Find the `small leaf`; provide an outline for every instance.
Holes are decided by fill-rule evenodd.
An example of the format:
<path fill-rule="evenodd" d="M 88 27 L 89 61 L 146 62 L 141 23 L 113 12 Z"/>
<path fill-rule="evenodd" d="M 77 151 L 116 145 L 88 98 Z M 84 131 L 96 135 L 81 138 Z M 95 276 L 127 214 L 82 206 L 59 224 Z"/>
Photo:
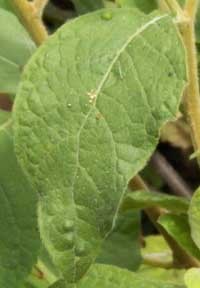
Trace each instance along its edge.
<path fill-rule="evenodd" d="M 42 46 L 36 52 L 25 71 L 14 109 L 14 115 L 16 152 L 20 162 L 40 194 L 39 213 L 39 224 L 42 239 L 55 264 L 70 284 L 79 280 L 94 261 L 104 240 L 111 232 L 114 227 L 120 205 L 130 179 L 143 168 L 158 143 L 160 127 L 168 120 L 175 117 L 186 81 L 185 50 L 171 16 L 156 14 L 146 15 L 134 9 L 107 9 L 88 14 L 66 24 Z"/>
<path fill-rule="evenodd" d="M 27 33 L 24 28 L 20 23 L 15 15 L 5 10 L 0 9 L 0 41 L 1 45 L 0 46 L 0 92 L 9 93 L 16 93 L 17 87 L 19 83 L 21 76 L 22 71 L 25 65 L 35 49 L 35 45 L 34 44 Z"/>
<path fill-rule="evenodd" d="M 144 238 L 145 244 L 143 248 L 141 249 L 142 255 L 144 258 L 153 256 L 159 258 L 160 258 L 167 263 L 170 263 L 168 262 L 172 261 L 172 254 L 171 250 L 166 242 L 162 236 L 158 235 L 154 236 L 149 236 Z"/>
<path fill-rule="evenodd" d="M 167 209 L 175 213 L 187 213 L 189 206 L 189 200 L 183 197 L 178 197 L 170 195 L 160 193 L 156 192 L 140 191 L 134 191 L 136 192 L 131 192 L 127 194 L 125 198 L 122 206 L 122 210 L 139 209 L 143 209 L 148 208 L 154 206 L 159 206 L 163 208 Z"/>
<path fill-rule="evenodd" d="M 3 123 L 3 119 L 7 118 L 9 113 L 7 113 L 0 111 L 0 161 L 3 165 L 0 165 L 0 225 L 1 229 L 0 238 L 0 287 L 12 288 L 21 287 L 25 279 L 31 270 L 33 265 L 36 261 L 40 245 L 39 234 L 37 228 L 37 218 L 36 214 L 37 206 L 37 200 L 36 193 L 32 189 L 21 170 L 21 169 L 17 162 L 14 150 L 11 131 L 9 131 L 10 119 Z"/>
<path fill-rule="evenodd" d="M 116 3 L 121 7 L 128 7 L 137 8 L 145 13 L 149 13 L 158 8 L 156 0 L 116 0 Z"/>
<path fill-rule="evenodd" d="M 187 216 L 185 215 L 173 215 L 167 214 L 169 215 L 164 215 L 160 217 L 158 223 L 167 231 L 169 235 L 171 235 L 182 248 L 189 254 L 193 257 L 199 260 L 200 260 L 200 251 L 196 246 L 191 237 L 191 234 Z"/>
<path fill-rule="evenodd" d="M 111 233 L 104 242 L 102 246 L 100 255 L 98 256 L 96 262 L 106 264 L 111 264 L 119 267 L 134 271 L 138 268 L 141 263 L 140 246 L 139 240 L 140 234 L 140 218 L 139 213 L 130 211 L 119 214 L 115 227 Z"/>
<path fill-rule="evenodd" d="M 200 249 L 200 187 L 195 193 L 192 198 L 190 205 L 189 212 L 188 211 L 189 218 L 189 222 L 191 230 L 191 234 L 194 241 L 199 249 Z"/>
<path fill-rule="evenodd" d="M 83 14 L 94 11 L 95 10 L 96 10 L 100 9 L 104 7 L 104 3 L 103 0 L 72 0 L 72 1 L 74 4 L 76 9 L 79 14 Z"/>
<path fill-rule="evenodd" d="M 187 287 L 188 288 L 199 288 L 200 282 L 200 269 L 198 268 L 192 268 L 188 270 L 185 275 L 184 280 L 185 278 L 185 283 Z"/>

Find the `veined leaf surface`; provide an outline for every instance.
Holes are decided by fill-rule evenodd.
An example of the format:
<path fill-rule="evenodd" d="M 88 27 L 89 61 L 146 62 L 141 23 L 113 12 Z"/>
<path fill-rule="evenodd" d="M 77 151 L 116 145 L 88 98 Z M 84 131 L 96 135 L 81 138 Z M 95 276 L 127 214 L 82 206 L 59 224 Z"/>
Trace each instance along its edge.
<path fill-rule="evenodd" d="M 37 227 L 37 218 L 36 214 L 37 206 L 37 196 L 35 192 L 31 187 L 24 175 L 18 163 L 14 151 L 13 138 L 9 127 L 11 122 L 10 113 L 0 111 L 0 161 L 3 165 L 0 165 L 0 225 L 1 229 L 0 236 L 0 287 L 13 288 L 21 288 L 25 278 L 30 272 L 37 259 L 37 255 L 40 245 L 39 235 Z M 7 118 L 6 122 L 3 121 Z"/>
<path fill-rule="evenodd" d="M 167 283 L 163 281 L 156 280 L 150 279 L 145 279 L 139 276 L 135 273 L 109 265 L 99 265 L 95 264 L 91 268 L 85 276 L 76 286 L 78 288 L 112 288 L 168 288 L 184 288 L 184 285 L 178 285 Z M 50 288 L 68 288 L 68 285 L 61 281 L 55 284 Z"/>
<path fill-rule="evenodd" d="M 124 8 L 103 10 L 83 16 L 66 24 L 36 52 L 25 71 L 14 109 L 15 137 L 16 150 L 19 160 L 40 194 L 39 220 L 41 236 L 54 262 L 62 272 L 64 278 L 73 283 L 83 276 L 95 258 L 103 241 L 114 227 L 119 207 L 130 178 L 143 168 L 158 142 L 159 130 L 163 123 L 175 116 L 186 81 L 185 52 L 177 30 L 171 18 L 167 15 L 152 14 L 147 16 L 137 10 Z"/>

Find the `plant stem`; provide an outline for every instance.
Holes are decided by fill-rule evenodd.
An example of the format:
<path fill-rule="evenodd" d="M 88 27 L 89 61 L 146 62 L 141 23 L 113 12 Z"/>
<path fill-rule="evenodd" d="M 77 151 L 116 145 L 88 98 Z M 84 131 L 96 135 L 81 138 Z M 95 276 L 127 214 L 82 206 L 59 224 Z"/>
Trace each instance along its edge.
<path fill-rule="evenodd" d="M 39 14 L 41 16 L 46 5 L 47 5 L 48 1 L 49 0 L 34 0 L 33 4 L 34 4 L 35 7 L 38 12 L 38 16 Z"/>
<path fill-rule="evenodd" d="M 198 0 L 187 0 L 185 5 L 185 9 L 184 9 L 189 17 L 194 21 L 195 19 L 197 8 L 198 4 Z"/>
<path fill-rule="evenodd" d="M 152 157 L 150 162 L 153 167 L 157 172 L 166 182 L 171 189 L 176 195 L 181 196 L 188 198 L 191 198 L 192 192 L 190 188 L 184 180 L 165 158 L 162 154 L 157 151 Z"/>
<path fill-rule="evenodd" d="M 174 265 L 174 267 L 183 268 L 200 267 L 200 262 L 196 259 L 190 255 L 186 253 L 186 251 L 180 247 L 176 241 L 171 237 L 161 225 L 157 223 L 158 218 L 166 212 L 162 209 L 158 207 L 151 207 L 153 208 L 148 208 L 144 210 L 145 212 L 148 216 L 151 221 L 158 230 L 163 236 L 170 247 L 173 253 Z M 147 186 L 141 178 L 140 176 L 136 176 L 130 181 L 129 185 L 130 189 L 139 190 L 143 190 L 147 191 L 149 190 Z"/>
<path fill-rule="evenodd" d="M 197 6 L 197 0 L 188 0 L 185 7 L 185 13 L 189 19 L 188 23 L 183 23 L 180 28 L 182 33 L 182 37 L 185 45 L 187 54 L 188 72 L 188 81 L 189 81 L 188 85 L 184 99 L 185 110 L 191 127 L 191 131 L 193 144 L 195 151 L 200 151 L 200 97 L 199 90 L 198 69 L 198 65 L 196 52 L 195 39 L 195 17 Z M 200 157 L 197 157 L 198 162 L 200 165 Z"/>
<path fill-rule="evenodd" d="M 182 11 L 181 7 L 180 6 L 176 0 L 165 0 L 165 2 L 172 12 L 176 13 L 178 15 L 176 16 L 181 16 L 183 14 Z"/>
<path fill-rule="evenodd" d="M 21 20 L 32 38 L 35 42 L 38 45 L 42 44 L 48 37 L 48 34 L 46 29 L 41 19 L 41 15 L 39 15 L 35 5 L 34 6 L 34 1 L 32 4 L 30 1 L 30 3 L 26 0 L 13 0 L 13 4 L 17 11 Z"/>

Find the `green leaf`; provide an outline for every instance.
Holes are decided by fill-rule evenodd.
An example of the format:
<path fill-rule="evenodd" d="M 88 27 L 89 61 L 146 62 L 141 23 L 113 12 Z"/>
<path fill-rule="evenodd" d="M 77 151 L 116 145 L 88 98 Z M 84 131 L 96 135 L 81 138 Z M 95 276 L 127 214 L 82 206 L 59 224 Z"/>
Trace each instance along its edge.
<path fill-rule="evenodd" d="M 158 142 L 160 128 L 166 121 L 175 117 L 186 81 L 185 51 L 176 28 L 170 16 L 157 14 L 145 15 L 136 9 L 110 9 L 88 14 L 66 24 L 37 51 L 27 66 L 20 87 L 14 109 L 14 123 L 16 151 L 21 164 L 40 194 L 39 217 L 41 237 L 54 262 L 69 282 L 74 282 L 81 278 L 95 259 L 104 240 L 111 232 L 115 224 L 119 207 L 126 191 L 129 180 L 144 167 L 148 159 L 153 152 Z"/>
<path fill-rule="evenodd" d="M 20 166 L 18 165 L 14 151 L 12 136 L 9 127 L 11 122 L 10 119 L 3 123 L 2 121 L 5 116 L 4 112 L 0 111 L 1 118 L 0 125 L 0 161 L 3 165 L 0 165 L 0 225 L 1 229 L 0 238 L 0 287 L 12 288 L 21 287 L 25 279 L 31 270 L 33 265 L 36 261 L 40 243 L 39 238 L 39 234 L 37 230 L 37 218 L 36 214 L 37 204 L 37 199 L 35 191 L 33 191 L 29 183 L 22 172 Z"/>
<path fill-rule="evenodd" d="M 166 283 L 157 279 L 152 278 L 145 278 L 141 275 L 134 273 L 124 269 L 109 265 L 99 265 L 95 264 L 97 265 L 93 265 L 84 278 L 77 283 L 77 285 L 70 286 L 65 282 L 61 280 L 49 287 L 52 288 L 95 288 L 133 288 L 183 288 L 186 286 L 180 285 L 176 285 L 172 283 Z"/>
<path fill-rule="evenodd" d="M 97 259 L 97 263 L 110 264 L 115 265 L 119 267 L 128 269 L 134 271 L 138 268 L 141 263 L 140 246 L 139 240 L 140 234 L 140 218 L 139 213 L 130 211 L 119 214 L 115 227 L 111 234 L 107 237 L 106 241 L 102 244 L 101 252 Z"/>
<path fill-rule="evenodd" d="M 76 9 L 79 14 L 83 14 L 96 10 L 100 9 L 104 7 L 104 3 L 103 0 L 72 0 L 72 1 L 74 4 Z"/>
<path fill-rule="evenodd" d="M 171 235 L 182 248 L 189 254 L 193 257 L 199 260 L 200 260 L 200 251 L 196 246 L 191 237 L 191 234 L 187 216 L 185 215 L 173 215 L 167 214 L 169 215 L 164 215 L 160 217 L 158 223 L 167 231 L 169 235 Z"/>
<path fill-rule="evenodd" d="M 143 248 L 141 249 L 142 255 L 145 258 L 154 256 L 154 258 L 157 258 L 162 259 L 163 263 L 165 260 L 167 264 L 168 263 L 171 261 L 172 261 L 172 254 L 171 250 L 166 242 L 163 237 L 164 236 L 156 235 L 152 235 L 154 236 L 149 236 L 144 238 L 145 243 Z"/>
<path fill-rule="evenodd" d="M 139 9 L 145 13 L 149 13 L 158 8 L 156 0 L 116 0 L 116 3 L 121 7 L 128 7 L 137 8 Z"/>
<path fill-rule="evenodd" d="M 199 288 L 200 280 L 200 269 L 198 268 L 192 268 L 188 270 L 185 275 L 184 280 L 185 278 L 185 283 L 187 287 L 188 288 Z"/>
<path fill-rule="evenodd" d="M 131 288 L 129 287 L 138 288 L 180 288 L 184 286 L 180 285 L 176 285 L 165 283 L 158 280 L 154 281 L 151 277 L 151 279 L 144 279 L 143 277 L 139 277 L 138 275 L 127 270 L 118 268 L 113 266 L 105 265 L 94 265 L 87 274 L 85 278 L 83 278 L 77 286 L 77 288 L 112 288 Z"/>
<path fill-rule="evenodd" d="M 20 23 L 15 15 L 3 9 L 0 9 L 0 44 L 1 42 L 0 49 L 0 92 L 9 93 L 16 93 L 17 88 L 21 77 L 21 73 L 25 65 L 35 49 L 35 45 L 30 38 L 24 28 Z"/>
<path fill-rule="evenodd" d="M 191 201 L 190 206 L 188 213 L 189 217 L 189 222 L 191 230 L 191 234 L 194 241 L 199 249 L 200 249 L 200 187 L 194 194 Z"/>
<path fill-rule="evenodd" d="M 10 2 L 10 0 L 0 0 L 0 8 L 2 8 L 9 11 L 13 11 L 13 8 Z"/>
<path fill-rule="evenodd" d="M 164 208 L 176 213 L 187 213 L 189 206 L 189 200 L 188 200 L 183 197 L 179 197 L 160 193 L 156 192 L 140 191 L 134 191 L 136 192 L 131 192 L 127 194 L 125 198 L 122 206 L 122 210 L 141 209 L 143 209 L 155 206 L 159 206 L 163 208 Z"/>
<path fill-rule="evenodd" d="M 155 282 L 156 280 L 166 284 L 168 283 L 171 284 L 176 284 L 183 285 L 180 287 L 185 287 L 184 284 L 184 278 L 185 270 L 183 269 L 167 269 L 158 267 L 154 267 L 149 265 L 141 265 L 141 266 L 138 272 L 137 271 L 138 276 L 139 276 L 144 279 L 154 279 Z"/>

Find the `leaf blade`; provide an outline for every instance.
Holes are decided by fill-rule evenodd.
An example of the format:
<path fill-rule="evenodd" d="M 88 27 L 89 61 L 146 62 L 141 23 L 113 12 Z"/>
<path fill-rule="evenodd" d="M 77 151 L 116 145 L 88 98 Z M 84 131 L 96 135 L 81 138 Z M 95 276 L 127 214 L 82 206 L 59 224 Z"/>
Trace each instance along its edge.
<path fill-rule="evenodd" d="M 156 192 L 142 191 L 135 191 L 133 192 L 129 192 L 126 196 L 123 203 L 122 208 L 124 211 L 132 209 L 144 209 L 149 208 L 155 206 L 159 206 L 175 213 L 187 213 L 189 206 L 189 200 L 183 197 L 179 197 Z"/>
<path fill-rule="evenodd" d="M 1 122 L 0 131 L 0 160 L 3 165 L 0 165 L 0 224 L 1 228 L 0 239 L 0 286 L 10 288 L 17 287 L 21 287 L 25 278 L 30 272 L 37 259 L 37 255 L 40 245 L 39 234 L 37 230 L 37 218 L 36 214 L 37 204 L 37 197 L 23 173 L 17 161 L 14 151 L 13 141 L 11 132 L 9 131 L 10 121 L 10 113 L 7 113 L 6 118 L 9 115 L 7 122 Z M 1 120 L 5 119 L 5 113 L 0 110 L 0 115 L 3 114 Z"/>
<path fill-rule="evenodd" d="M 16 150 L 21 163 L 41 194 L 40 209 L 40 231 L 46 247 L 68 282 L 75 282 L 81 278 L 94 260 L 103 241 L 111 231 L 115 222 L 120 204 L 130 178 L 145 165 L 157 143 L 160 126 L 175 115 L 186 80 L 185 57 L 183 46 L 176 29 L 169 16 L 153 14 L 148 17 L 134 9 L 110 9 L 89 14 L 67 24 L 60 30 L 35 54 L 27 67 L 15 105 L 15 136 Z M 155 42 L 157 38 L 166 39 L 166 26 L 168 38 L 163 49 L 159 42 Z M 152 84 L 158 81 L 157 75 L 164 74 L 156 87 L 151 88 Z M 154 71 L 154 78 L 148 75 L 149 69 Z M 176 55 L 176 66 L 172 66 L 174 55 Z M 108 12 L 113 16 L 108 19 L 104 15 Z M 64 44 L 70 38 L 70 45 Z M 109 36 L 112 28 L 112 37 Z M 123 90 L 123 99 L 120 98 Z M 147 54 L 151 53 L 151 59 Z"/>

